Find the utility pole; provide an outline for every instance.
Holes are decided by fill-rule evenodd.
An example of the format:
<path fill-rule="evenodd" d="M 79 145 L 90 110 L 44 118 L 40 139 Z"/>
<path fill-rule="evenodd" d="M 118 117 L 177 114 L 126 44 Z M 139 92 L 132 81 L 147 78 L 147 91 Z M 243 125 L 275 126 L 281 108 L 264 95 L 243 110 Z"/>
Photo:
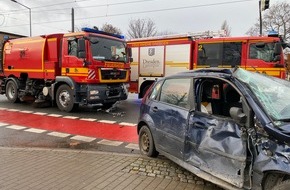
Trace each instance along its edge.
<path fill-rule="evenodd" d="M 261 0 L 259 2 L 259 24 L 260 32 L 260 36 L 262 36 L 262 17 L 261 4 Z"/>
<path fill-rule="evenodd" d="M 73 7 L 71 11 L 72 19 L 72 30 L 70 31 L 74 32 L 74 27 L 75 29 L 74 24 L 74 9 Z"/>
<path fill-rule="evenodd" d="M 270 0 L 260 0 L 259 3 L 259 13 L 260 27 L 260 36 L 262 36 L 262 11 L 263 11 L 269 8 Z"/>

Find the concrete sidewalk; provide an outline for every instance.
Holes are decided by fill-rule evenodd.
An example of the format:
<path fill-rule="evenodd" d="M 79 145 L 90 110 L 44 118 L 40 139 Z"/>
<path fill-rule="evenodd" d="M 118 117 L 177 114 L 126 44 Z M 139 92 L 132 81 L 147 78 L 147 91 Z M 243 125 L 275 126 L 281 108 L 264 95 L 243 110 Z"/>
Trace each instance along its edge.
<path fill-rule="evenodd" d="M 187 189 L 196 190 L 207 189 L 205 190 L 220 189 L 210 183 L 206 182 L 174 164 L 170 161 L 162 157 L 155 159 L 144 157 L 140 155 L 119 154 L 113 153 L 89 151 L 78 150 L 74 150 L 31 148 L 12 148 L 0 147 L 0 190 L 42 190 L 51 189 L 55 190 L 59 189 L 64 190 L 77 190 L 81 189 L 88 190 L 97 190 L 101 189 L 114 190 L 125 190 L 134 189 L 138 190 L 145 189 Z"/>

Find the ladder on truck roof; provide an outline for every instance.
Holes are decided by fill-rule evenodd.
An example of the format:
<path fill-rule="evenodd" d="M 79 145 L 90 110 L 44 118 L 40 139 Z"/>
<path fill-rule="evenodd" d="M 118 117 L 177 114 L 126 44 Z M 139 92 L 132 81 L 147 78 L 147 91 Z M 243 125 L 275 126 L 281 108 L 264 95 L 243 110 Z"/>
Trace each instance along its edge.
<path fill-rule="evenodd" d="M 215 38 L 213 37 L 226 37 L 226 31 L 224 30 L 220 30 L 216 31 L 212 31 L 196 32 L 190 32 L 179 34 L 174 34 L 159 36 L 146 37 L 142 38 L 137 38 L 128 40 L 129 42 L 132 41 L 152 40 L 163 39 L 173 38 L 177 38 L 188 37 L 194 39 Z"/>

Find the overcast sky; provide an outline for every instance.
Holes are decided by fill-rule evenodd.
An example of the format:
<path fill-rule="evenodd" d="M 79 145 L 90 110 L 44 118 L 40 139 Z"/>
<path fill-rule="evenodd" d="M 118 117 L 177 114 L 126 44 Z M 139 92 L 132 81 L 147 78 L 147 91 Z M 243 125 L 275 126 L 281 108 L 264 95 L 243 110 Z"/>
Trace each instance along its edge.
<path fill-rule="evenodd" d="M 146 18 L 150 18 L 155 22 L 158 32 L 184 33 L 188 32 L 215 31 L 220 30 L 222 23 L 226 20 L 231 29 L 231 36 L 244 36 L 248 29 L 257 22 L 259 17 L 258 8 L 259 0 L 60 0 L 56 1 L 46 0 L 18 0 L 16 1 L 30 8 L 32 17 L 32 36 L 53 33 L 65 33 L 71 30 L 71 9 L 74 8 L 75 16 L 75 26 L 79 28 L 86 26 L 96 26 L 101 27 L 103 24 L 108 23 L 121 29 L 122 33 L 126 35 L 128 28 L 128 24 L 131 19 Z M 0 31 L 25 35 L 29 36 L 29 9 L 9 0 L 0 0 Z M 278 2 L 286 2 L 290 3 L 290 0 L 270 0 L 270 6 Z"/>

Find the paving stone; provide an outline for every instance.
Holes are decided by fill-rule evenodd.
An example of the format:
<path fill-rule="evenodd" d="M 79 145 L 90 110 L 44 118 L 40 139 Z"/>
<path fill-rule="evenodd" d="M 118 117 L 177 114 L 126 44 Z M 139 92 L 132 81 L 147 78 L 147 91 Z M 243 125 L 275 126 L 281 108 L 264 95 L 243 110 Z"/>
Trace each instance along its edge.
<path fill-rule="evenodd" d="M 218 187 L 195 176 L 186 170 L 178 166 L 174 163 L 161 156 L 155 159 L 148 158 L 138 155 L 134 155 L 88 151 L 73 150 L 29 148 L 11 148 L 0 147 L 0 189 L 45 189 L 59 189 L 96 190 L 100 189 L 113 190 L 123 190 L 132 189 L 136 190 L 151 189 L 163 189 L 167 190 L 174 189 L 179 189 L 183 190 L 188 189 L 200 189 L 215 190 L 221 190 Z"/>

